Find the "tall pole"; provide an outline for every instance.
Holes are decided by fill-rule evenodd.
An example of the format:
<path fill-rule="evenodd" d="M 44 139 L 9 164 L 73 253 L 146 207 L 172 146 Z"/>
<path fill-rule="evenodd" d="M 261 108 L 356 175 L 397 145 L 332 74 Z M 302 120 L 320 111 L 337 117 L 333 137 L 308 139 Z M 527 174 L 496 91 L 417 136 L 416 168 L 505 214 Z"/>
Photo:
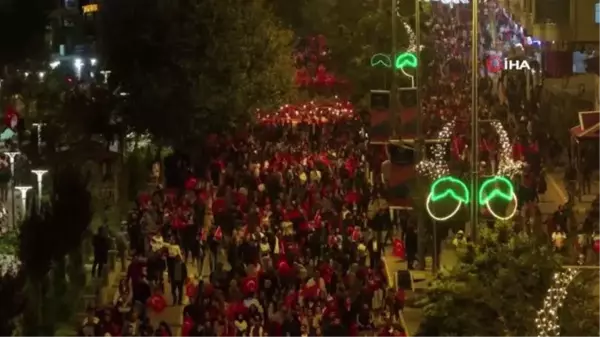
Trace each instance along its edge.
<path fill-rule="evenodd" d="M 415 147 L 416 161 L 420 162 L 422 159 L 423 139 L 422 114 L 420 94 L 421 69 L 418 67 L 415 73 L 415 84 L 417 111 L 416 126 L 417 130 Z M 417 216 L 418 252 L 418 259 L 420 268 L 424 270 L 426 262 L 425 255 L 426 231 L 424 219 L 422 212 L 418 212 Z M 420 60 L 421 42 L 421 25 L 420 0 L 415 0 L 415 15 L 416 55 L 419 65 L 421 64 Z M 419 191 L 419 198 L 422 189 L 421 178 L 418 176 L 416 183 L 416 190 Z M 414 200 L 415 204 L 421 204 L 421 200 Z"/>
<path fill-rule="evenodd" d="M 392 41 L 391 60 L 392 66 L 391 68 L 392 72 L 390 94 L 390 112 L 392 132 L 392 139 L 397 139 L 398 137 L 397 133 L 398 119 L 398 99 L 397 78 L 396 74 L 397 70 L 395 66 L 395 62 L 397 51 L 397 42 L 396 27 L 397 5 L 396 0 L 391 0 L 391 31 Z"/>
<path fill-rule="evenodd" d="M 479 128 L 478 107 L 478 98 L 477 94 L 478 84 L 478 69 L 479 65 L 478 58 L 478 48 L 479 44 L 478 33 L 478 1 L 471 1 L 472 5 L 472 35 L 471 39 L 472 43 L 471 50 L 471 84 L 472 88 L 471 97 L 471 152 L 470 165 L 471 173 L 470 196 L 477 196 L 478 178 L 478 162 L 478 137 Z M 474 243 L 477 239 L 478 213 L 479 210 L 476 202 L 472 201 L 470 204 L 470 222 L 471 238 Z"/>
<path fill-rule="evenodd" d="M 10 183 L 11 187 L 11 195 L 12 223 L 12 227 L 16 229 L 16 221 L 15 214 L 16 210 L 15 203 L 15 179 L 14 175 L 15 157 L 21 153 L 18 152 L 5 152 L 5 153 L 9 158 L 10 167 L 11 171 L 11 179 Z"/>

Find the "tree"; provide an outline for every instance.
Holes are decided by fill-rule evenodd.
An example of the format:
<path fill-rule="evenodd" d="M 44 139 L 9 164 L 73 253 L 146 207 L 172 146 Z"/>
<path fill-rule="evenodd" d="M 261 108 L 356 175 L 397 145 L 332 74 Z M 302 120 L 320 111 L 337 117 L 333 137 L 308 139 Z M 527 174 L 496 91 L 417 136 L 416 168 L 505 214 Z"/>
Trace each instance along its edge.
<path fill-rule="evenodd" d="M 536 335 L 535 317 L 551 284 L 553 274 L 560 269 L 561 257 L 556 255 L 546 243 L 535 238 L 515 233 L 506 224 L 498 224 L 492 229 L 483 229 L 478 244 L 470 246 L 459 255 L 459 262 L 452 270 L 442 273 L 427 292 L 422 302 L 424 317 L 419 335 L 503 335 L 507 336 L 522 335 Z M 589 334 L 598 330 L 585 332 Z M 573 287 L 580 287 L 574 283 Z"/>
<path fill-rule="evenodd" d="M 148 131 L 159 141 L 180 147 L 185 144 L 197 142 L 205 133 L 227 131 L 251 121 L 255 109 L 278 105 L 288 100 L 293 91 L 292 35 L 278 24 L 276 19 L 262 1 L 227 0 L 181 1 L 108 0 L 103 3 L 101 37 L 101 48 L 106 67 L 112 71 L 109 80 L 113 86 L 127 95 L 119 107 L 124 122 L 140 132 Z"/>
<path fill-rule="evenodd" d="M 81 261 L 76 256 L 81 254 L 81 246 L 91 220 L 91 204 L 90 196 L 83 179 L 75 167 L 71 166 L 66 166 L 54 174 L 53 193 L 50 198 L 50 204 L 39 213 L 35 212 L 24 221 L 21 228 L 20 247 L 19 251 L 21 260 L 23 264 L 23 272 L 27 282 L 26 293 L 27 303 L 24 315 L 24 331 L 26 335 L 52 335 L 58 323 L 69 318 L 69 309 L 73 309 L 71 301 L 78 298 L 82 284 L 77 284 L 75 277 L 67 288 L 66 274 L 69 269 L 69 276 L 77 274 L 71 270 L 75 266 L 73 261 Z M 69 267 L 66 266 L 66 259 L 69 255 Z M 78 265 L 79 270 L 83 266 Z"/>
<path fill-rule="evenodd" d="M 353 95 L 356 100 L 362 98 L 372 89 L 389 89 L 391 77 L 391 71 L 387 68 L 373 69 L 370 64 L 371 57 L 378 53 L 390 54 L 392 50 L 391 1 L 329 0 L 292 0 L 290 1 L 272 1 L 274 10 L 287 26 L 292 28 L 299 38 L 310 36 L 322 35 L 326 38 L 329 51 L 329 59 L 325 65 L 339 77 L 345 79 L 352 88 Z M 397 52 L 407 51 L 410 47 L 409 33 L 405 27 L 405 21 L 414 32 L 415 26 L 411 17 L 414 13 L 414 3 L 400 1 L 402 18 L 396 17 Z M 403 76 L 399 75 L 399 84 L 409 84 Z"/>

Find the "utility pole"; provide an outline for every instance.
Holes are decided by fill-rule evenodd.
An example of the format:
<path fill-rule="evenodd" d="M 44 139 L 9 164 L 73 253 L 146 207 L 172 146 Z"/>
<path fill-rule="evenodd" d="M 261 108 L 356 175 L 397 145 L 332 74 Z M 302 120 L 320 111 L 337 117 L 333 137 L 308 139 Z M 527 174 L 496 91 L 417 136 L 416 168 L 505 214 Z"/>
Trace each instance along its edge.
<path fill-rule="evenodd" d="M 472 241 L 476 242 L 477 238 L 478 214 L 479 208 L 475 197 L 477 193 L 479 169 L 478 152 L 479 125 L 478 106 L 478 72 L 479 68 L 478 51 L 479 42 L 478 35 L 478 1 L 471 1 L 472 5 L 472 35 L 471 39 L 472 43 L 471 50 L 471 83 L 472 88 L 471 97 L 471 138 L 470 161 L 471 177 L 470 194 L 474 200 L 470 204 L 470 232 Z"/>
<path fill-rule="evenodd" d="M 391 68 L 392 73 L 391 79 L 390 96 L 390 100 L 389 104 L 390 108 L 391 125 L 392 129 L 391 139 L 397 139 L 398 137 L 397 133 L 398 121 L 398 97 L 397 78 L 396 74 L 397 70 L 395 66 L 395 62 L 397 51 L 397 36 L 396 27 L 397 5 L 396 0 L 391 0 L 391 23 L 392 49 L 390 57 L 392 65 Z"/>
<path fill-rule="evenodd" d="M 420 95 L 421 69 L 420 50 L 421 52 L 421 23 L 420 0 L 414 0 L 415 4 L 415 17 L 416 55 L 418 62 L 418 66 L 415 73 L 415 86 L 417 107 L 416 124 L 416 138 L 415 149 L 416 161 L 419 162 L 423 159 L 423 135 L 422 114 L 421 99 Z M 418 212 L 417 216 L 418 252 L 419 269 L 425 269 L 426 261 L 425 255 L 426 235 L 425 220 L 422 212 Z M 417 176 L 416 187 L 417 194 L 415 194 L 414 203 L 420 205 L 422 204 L 422 178 Z"/>

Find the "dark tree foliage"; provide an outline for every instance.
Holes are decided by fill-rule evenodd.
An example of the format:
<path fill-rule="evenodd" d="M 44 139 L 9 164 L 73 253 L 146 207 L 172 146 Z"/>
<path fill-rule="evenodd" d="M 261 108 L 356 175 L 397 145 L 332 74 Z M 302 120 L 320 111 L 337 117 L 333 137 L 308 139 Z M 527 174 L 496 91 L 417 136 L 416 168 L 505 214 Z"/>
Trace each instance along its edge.
<path fill-rule="evenodd" d="M 25 220 L 21 228 L 20 253 L 26 273 L 36 279 L 43 277 L 48 271 L 52 262 L 62 259 L 67 255 L 80 247 L 83 237 L 89 226 L 92 217 L 91 204 L 91 198 L 83 178 L 77 169 L 72 166 L 67 166 L 54 175 L 53 190 L 48 207 L 39 214 L 35 213 Z"/>
<path fill-rule="evenodd" d="M 147 0 L 107 0 L 102 3 L 101 48 L 106 68 L 112 71 L 108 81 L 114 89 L 125 93 L 119 109 L 125 123 L 140 132 L 148 131 L 157 139 L 171 145 L 180 145 L 201 137 L 204 133 L 226 131 L 251 121 L 255 109 L 284 103 L 293 91 L 292 77 L 293 73 L 291 33 L 281 28 L 262 0 L 249 1 L 243 0 L 163 1 Z"/>
<path fill-rule="evenodd" d="M 52 9 L 56 7 L 57 1 L 51 0 L 0 0 L 0 41 L 2 41 L 2 48 L 0 48 L 0 66 L 23 64 L 29 60 L 43 59 L 47 50 L 45 42 L 45 35 L 48 16 Z"/>
<path fill-rule="evenodd" d="M 10 305 L 0 305 L 0 335 L 5 336 L 11 336 L 16 326 L 14 320 L 22 311 L 24 307 L 23 289 L 25 280 L 23 274 L 21 273 L 15 276 L 6 276 L 0 278 L 0 298 L 2 299 L 2 303 L 10 303 Z"/>

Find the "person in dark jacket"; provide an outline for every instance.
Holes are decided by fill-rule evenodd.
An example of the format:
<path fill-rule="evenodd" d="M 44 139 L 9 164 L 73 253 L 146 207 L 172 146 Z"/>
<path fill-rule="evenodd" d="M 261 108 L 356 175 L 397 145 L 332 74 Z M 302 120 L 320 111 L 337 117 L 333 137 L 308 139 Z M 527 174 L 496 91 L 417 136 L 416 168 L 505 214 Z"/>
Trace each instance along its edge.
<path fill-rule="evenodd" d="M 172 272 L 170 276 L 171 287 L 171 291 L 173 300 L 173 305 L 182 304 L 184 294 L 183 292 L 184 284 L 188 276 L 187 267 L 180 254 L 175 256 L 172 267 Z"/>
<path fill-rule="evenodd" d="M 104 226 L 101 226 L 98 230 L 97 234 L 93 238 L 94 259 L 92 267 L 92 277 L 100 277 L 102 274 L 102 270 L 107 261 L 108 257 L 109 243 L 109 239 Z"/>
<path fill-rule="evenodd" d="M 375 237 L 368 241 L 367 248 L 369 253 L 370 263 L 370 267 L 374 269 L 378 268 L 381 262 L 381 259 L 382 245 L 378 242 L 376 237 Z"/>
<path fill-rule="evenodd" d="M 417 234 L 413 225 L 409 225 L 405 234 L 405 245 L 408 269 L 410 270 L 414 268 L 414 263 L 416 259 L 417 249 Z"/>

